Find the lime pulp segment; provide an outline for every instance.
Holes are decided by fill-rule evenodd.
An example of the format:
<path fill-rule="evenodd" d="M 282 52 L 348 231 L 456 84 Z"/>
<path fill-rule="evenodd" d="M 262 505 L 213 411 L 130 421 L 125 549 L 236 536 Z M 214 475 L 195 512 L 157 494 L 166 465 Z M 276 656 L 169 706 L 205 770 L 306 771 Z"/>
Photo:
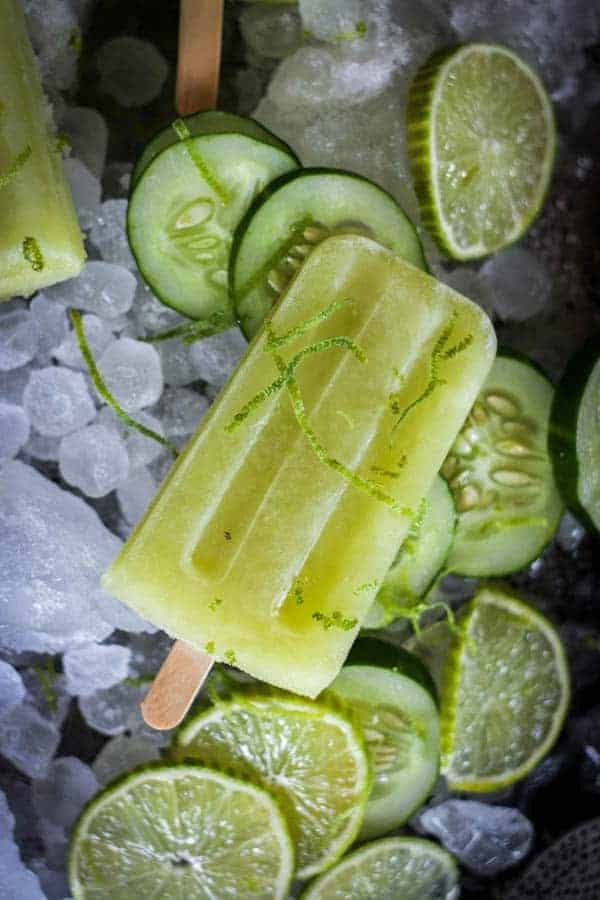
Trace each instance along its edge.
<path fill-rule="evenodd" d="M 371 774 L 362 736 L 349 721 L 326 707 L 293 699 L 241 695 L 197 717 L 179 735 L 176 754 L 182 758 L 196 758 L 205 765 L 220 768 L 260 785 L 271 793 L 284 812 L 296 849 L 297 877 L 305 878 L 317 873 L 332 864 L 354 840 L 361 825 L 371 784 Z"/>
<path fill-rule="evenodd" d="M 315 880 L 302 895 L 301 900 L 456 900 L 459 895 L 458 871 L 451 855 L 431 841 L 415 838 L 390 838 L 367 844 L 348 856 L 329 871 Z"/>
<path fill-rule="evenodd" d="M 470 603 L 460 626 L 460 636 L 455 638 L 444 668 L 441 707 L 442 748 L 442 769 L 452 789 L 470 791 L 492 791 L 516 781 L 530 771 L 548 751 L 556 740 L 567 710 L 569 695 L 568 669 L 559 636 L 549 621 L 527 604 L 498 588 L 482 588 Z"/>
<path fill-rule="evenodd" d="M 453 258 L 463 260 L 480 258 L 512 243 L 522 236 L 538 213 L 544 200 L 551 174 L 555 151 L 555 125 L 551 103 L 539 78 L 517 55 L 501 45 L 469 44 L 434 55 L 421 70 L 411 88 L 408 109 L 408 130 L 409 152 L 424 222 L 445 252 Z"/>
<path fill-rule="evenodd" d="M 283 900 L 287 896 L 293 868 L 293 852 L 286 824 L 276 804 L 266 792 L 227 776 L 195 766 L 149 768 L 130 775 L 110 786 L 93 800 L 82 813 L 72 837 L 69 855 L 69 881 L 74 900 L 130 900 L 143 897 L 165 900 L 211 900 L 228 897 L 249 900 Z"/>

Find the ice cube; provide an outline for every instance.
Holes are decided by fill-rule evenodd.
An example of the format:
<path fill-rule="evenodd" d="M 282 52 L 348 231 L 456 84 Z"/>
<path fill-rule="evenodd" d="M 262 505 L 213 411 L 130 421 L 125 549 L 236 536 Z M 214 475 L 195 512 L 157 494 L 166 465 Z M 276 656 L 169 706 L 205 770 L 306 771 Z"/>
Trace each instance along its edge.
<path fill-rule="evenodd" d="M 137 282 L 137 287 L 132 314 L 139 336 L 152 336 L 182 324 L 190 321 L 171 308 L 160 302 L 140 277 Z"/>
<path fill-rule="evenodd" d="M 62 869 L 66 868 L 69 839 L 66 829 L 56 825 L 46 819 L 37 819 L 37 830 L 44 846 L 45 854 L 45 858 L 48 864 L 58 869 Z"/>
<path fill-rule="evenodd" d="M 169 340 L 158 342 L 154 345 L 160 354 L 164 379 L 166 384 L 178 387 L 187 385 L 199 379 L 198 365 L 190 347 L 182 342 L 181 338 L 177 337 Z"/>
<path fill-rule="evenodd" d="M 136 286 L 136 280 L 132 273 L 122 266 L 102 261 L 91 261 L 86 263 L 80 275 L 75 279 L 70 279 L 45 291 L 51 299 L 56 300 L 65 306 L 88 311 L 107 319 L 114 319 L 129 311 L 133 302 Z"/>
<path fill-rule="evenodd" d="M 114 336 L 111 327 L 112 323 L 93 314 L 87 314 L 82 317 L 82 322 L 86 339 L 94 359 L 99 358 L 113 340 Z M 87 371 L 87 365 L 81 353 L 75 332 L 71 331 L 57 348 L 53 354 L 63 365 Z"/>
<path fill-rule="evenodd" d="M 22 405 L 23 394 L 30 377 L 30 367 L 23 366 L 23 367 L 6 371 L 0 370 L 0 396 L 6 402 L 10 402 L 17 405 Z"/>
<path fill-rule="evenodd" d="M 129 612 L 100 589 L 99 579 L 118 551 L 121 542 L 105 528 L 95 511 L 82 500 L 45 478 L 33 468 L 19 461 L 0 463 L 0 533 L 2 537 L 2 577 L 0 581 L 0 644 L 16 651 L 61 652 L 70 645 L 103 640 L 117 626 L 120 609 L 129 616 Z"/>
<path fill-rule="evenodd" d="M 77 78 L 77 62 L 81 37 L 78 21 L 70 5 L 62 0 L 25 0 L 23 5 L 27 19 L 28 31 L 39 61 L 41 73 L 46 88 L 52 91 L 70 90 L 75 86 Z"/>
<path fill-rule="evenodd" d="M 101 204 L 89 231 L 89 238 L 98 249 L 104 261 L 134 270 L 137 266 L 130 250 L 126 234 L 126 217 L 128 203 L 126 199 L 108 199 Z"/>
<path fill-rule="evenodd" d="M 115 431 L 122 439 L 126 447 L 130 464 L 130 472 L 132 473 L 154 461 L 163 451 L 163 446 L 157 441 L 144 435 L 124 422 L 108 407 L 104 407 L 99 413 L 98 422 Z M 145 411 L 138 411 L 135 415 L 135 421 L 162 436 L 164 432 L 162 424 L 156 417 Z"/>
<path fill-rule="evenodd" d="M 187 436 L 196 430 L 208 408 L 208 402 L 206 397 L 193 390 L 182 387 L 168 387 L 164 392 L 159 402 L 153 410 L 160 420 L 167 436 L 175 438 Z"/>
<path fill-rule="evenodd" d="M 38 351 L 40 339 L 40 333 L 37 321 L 27 310 L 17 309 L 6 312 L 0 311 L 0 371 L 6 371 L 21 367 L 33 359 Z"/>
<path fill-rule="evenodd" d="M 49 764 L 57 749 L 60 739 L 60 732 L 54 724 L 42 716 L 35 707 L 27 702 L 14 707 L 3 719 L 0 734 L 0 753 L 12 762 L 15 767 L 31 778 L 41 778 L 46 774 Z"/>
<path fill-rule="evenodd" d="M 48 657 L 44 662 L 37 666 L 25 669 L 22 673 L 23 682 L 27 692 L 27 702 L 35 707 L 42 716 L 52 722 L 57 728 L 61 728 L 68 714 L 72 698 L 67 689 L 64 675 L 56 673 L 52 657 Z"/>
<path fill-rule="evenodd" d="M 64 110 L 60 119 L 60 129 L 66 133 L 72 149 L 72 154 L 86 165 L 90 172 L 98 178 L 102 176 L 106 157 L 108 142 L 108 129 L 105 121 L 101 114 L 95 109 L 86 107 L 69 107 Z"/>
<path fill-rule="evenodd" d="M 241 13 L 239 21 L 242 35 L 247 45 L 258 55 L 273 59 L 283 58 L 298 48 L 303 40 L 303 32 L 301 20 L 296 9 L 284 6 L 277 8 L 257 4 L 244 9 Z"/>
<path fill-rule="evenodd" d="M 129 194 L 133 164 L 124 162 L 112 162 L 106 168 L 103 178 L 103 191 L 105 196 L 110 199 L 121 198 L 127 198 Z"/>
<path fill-rule="evenodd" d="M 23 452 L 31 458 L 43 461 L 57 461 L 59 457 L 59 450 L 61 438 L 43 435 L 32 429 L 30 432 L 29 438 L 23 448 Z"/>
<path fill-rule="evenodd" d="M 550 275 L 536 258 L 528 251 L 519 247 L 513 247 L 496 254 L 486 261 L 481 268 L 480 273 L 486 289 L 490 294 L 494 310 L 502 320 L 524 321 L 538 314 L 549 301 L 552 288 L 552 280 Z"/>
<path fill-rule="evenodd" d="M 473 801 L 453 799 L 426 810 L 419 817 L 420 823 L 425 831 L 436 836 L 450 852 L 454 854 L 465 867 L 482 876 L 491 877 L 520 862 L 530 852 L 535 832 L 530 821 L 516 809 Z"/>
<path fill-rule="evenodd" d="M 96 66 L 100 76 L 99 89 L 108 94 L 124 107 L 140 107 L 152 102 L 161 92 L 169 71 L 169 67 L 164 57 L 154 45 L 145 40 L 129 36 L 120 36 L 104 43 L 96 55 Z"/>
<path fill-rule="evenodd" d="M 62 341 L 67 335 L 69 328 L 67 316 L 63 307 L 50 299 L 45 293 L 39 292 L 31 302 L 30 307 L 30 313 L 38 325 L 40 335 L 39 340 L 38 353 L 43 359 L 45 364 L 49 363 L 48 356 Z"/>
<path fill-rule="evenodd" d="M 52 761 L 44 777 L 33 782 L 32 797 L 34 808 L 40 818 L 45 819 L 62 828 L 71 829 L 85 804 L 99 790 L 99 784 L 91 768 L 75 757 L 61 757 Z"/>
<path fill-rule="evenodd" d="M 28 439 L 30 428 L 29 421 L 22 407 L 0 400 L 0 460 L 15 457 Z"/>
<path fill-rule="evenodd" d="M 351 39 L 360 39 L 367 29 L 367 20 L 370 5 L 363 0 L 299 0 L 299 9 L 305 29 L 313 36 L 320 40 L 331 41 Z"/>
<path fill-rule="evenodd" d="M 70 157 L 64 160 L 65 174 L 67 178 L 81 229 L 89 229 L 95 221 L 101 199 L 101 187 L 99 179 L 92 173 L 82 161 L 74 157 Z"/>
<path fill-rule="evenodd" d="M 65 368 L 50 366 L 32 372 L 23 396 L 24 409 L 33 427 L 41 434 L 55 437 L 69 434 L 91 422 L 97 413 L 83 374 Z"/>
<path fill-rule="evenodd" d="M 86 496 L 97 498 L 105 496 L 124 482 L 129 474 L 129 458 L 124 444 L 116 433 L 102 425 L 93 424 L 63 438 L 59 450 L 59 466 L 61 475 L 65 481 L 81 490 Z"/>
<path fill-rule="evenodd" d="M 66 679 L 67 690 L 74 696 L 88 696 L 96 692 L 110 687 L 127 677 L 129 662 L 131 654 L 128 648 L 114 644 L 97 644 L 93 643 L 70 649 L 63 655 L 63 666 Z"/>
<path fill-rule="evenodd" d="M 25 688 L 21 676 L 13 666 L 0 659 L 0 720 L 23 701 L 25 694 Z"/>
<path fill-rule="evenodd" d="M 14 839 L 15 818 L 8 804 L 5 794 L 0 790 L 0 896 L 6 900 L 45 900 L 45 899 L 36 876 L 24 866 L 21 860 L 18 847 Z"/>
<path fill-rule="evenodd" d="M 78 702 L 82 714 L 90 727 L 103 734 L 110 736 L 118 735 L 127 731 L 138 732 L 145 728 L 139 706 L 148 689 L 149 684 L 138 684 L 124 681 L 106 690 L 99 691 L 91 696 L 80 697 Z"/>
<path fill-rule="evenodd" d="M 567 553 L 574 553 L 577 549 L 585 535 L 585 530 L 577 520 L 567 511 L 562 519 L 556 535 L 556 540 L 560 548 Z"/>
<path fill-rule="evenodd" d="M 157 483 L 147 468 L 141 468 L 131 475 L 127 481 L 117 489 L 117 497 L 124 517 L 129 524 L 135 525 L 144 513 L 157 490 Z"/>
<path fill-rule="evenodd" d="M 69 896 L 70 892 L 67 876 L 64 870 L 57 870 L 49 867 L 43 858 L 39 857 L 29 861 L 29 867 L 39 879 L 44 894 L 47 900 L 64 900 Z"/>
<path fill-rule="evenodd" d="M 165 632 L 157 631 L 153 635 L 143 634 L 133 635 L 129 634 L 115 637 L 115 639 L 129 647 L 132 654 L 130 665 L 132 671 L 138 676 L 152 678 L 156 675 L 170 651 L 173 641 Z"/>
<path fill-rule="evenodd" d="M 161 750 L 158 744 L 141 735 L 129 736 L 122 734 L 113 738 L 106 743 L 96 758 L 92 767 L 95 775 L 100 784 L 104 786 L 108 784 L 120 775 L 141 765 L 160 759 L 161 755 Z"/>
<path fill-rule="evenodd" d="M 247 343 L 238 328 L 232 328 L 226 331 L 208 337 L 196 342 L 190 346 L 191 355 L 197 367 L 200 378 L 213 385 L 220 387 L 225 383 L 247 348 Z"/>
<path fill-rule="evenodd" d="M 125 337 L 113 342 L 98 360 L 98 367 L 108 389 L 123 408 L 130 413 L 152 405 L 160 398 L 163 388 L 163 381 L 160 357 L 155 348 L 149 344 Z"/>

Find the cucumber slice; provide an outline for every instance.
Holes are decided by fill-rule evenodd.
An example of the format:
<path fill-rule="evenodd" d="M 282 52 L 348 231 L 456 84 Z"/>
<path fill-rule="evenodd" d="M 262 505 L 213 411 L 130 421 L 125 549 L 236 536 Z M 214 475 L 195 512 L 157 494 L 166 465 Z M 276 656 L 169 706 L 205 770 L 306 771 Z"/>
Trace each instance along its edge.
<path fill-rule="evenodd" d="M 445 481 L 438 475 L 398 553 L 363 624 L 363 628 L 382 628 L 403 615 L 402 610 L 408 608 L 426 594 L 443 567 L 453 543 L 456 526 L 456 512 L 453 497 Z"/>
<path fill-rule="evenodd" d="M 566 504 L 585 526 L 594 531 L 600 531 L 600 442 L 598 412 L 600 404 L 600 334 L 588 340 L 570 360 L 556 392 L 552 409 L 549 442 L 555 477 Z"/>
<path fill-rule="evenodd" d="M 487 577 L 503 575 L 518 571 L 539 556 L 554 534 L 564 508 L 554 478 L 547 448 L 550 411 L 555 391 L 546 376 L 527 359 L 502 352 L 495 361 L 486 382 L 441 470 L 453 493 L 458 513 L 457 531 L 447 564 L 447 570 L 466 576 Z"/>
<path fill-rule="evenodd" d="M 207 113 L 179 120 L 153 140 L 139 161 L 128 208 L 127 226 L 129 242 L 140 272 L 161 301 L 192 318 L 225 328 L 234 323 L 233 307 L 228 294 L 227 273 L 234 230 L 254 198 L 271 180 L 297 167 L 297 159 L 288 148 L 253 122 L 238 117 Z"/>
<path fill-rule="evenodd" d="M 439 770 L 439 719 L 436 705 L 430 693 L 420 683 L 397 671 L 372 665 L 346 665 L 327 691 L 325 697 L 349 707 L 363 732 L 374 771 L 374 780 L 359 838 L 364 840 L 379 836 L 404 823 L 425 800 L 434 786 Z"/>
<path fill-rule="evenodd" d="M 429 671 L 417 654 L 391 644 L 386 641 L 368 637 L 361 637 L 355 641 L 345 662 L 345 667 L 352 666 L 372 666 L 389 669 L 405 676 L 418 683 L 428 691 L 438 706 L 438 691 L 435 683 Z"/>
<path fill-rule="evenodd" d="M 355 233 L 370 237 L 420 268 L 426 267 L 419 238 L 409 219 L 391 196 L 372 182 L 353 173 L 327 168 L 308 168 L 280 176 L 255 201 L 237 228 L 231 253 L 230 286 L 239 324 L 249 339 L 256 333 L 265 317 L 306 257 L 323 239 L 335 233 Z"/>
<path fill-rule="evenodd" d="M 133 188 L 147 167 L 160 152 L 181 141 L 179 121 L 183 122 L 192 137 L 210 134 L 238 134 L 247 136 L 275 147 L 288 155 L 300 166 L 300 161 L 292 149 L 283 141 L 254 119 L 216 110 L 212 110 L 194 114 L 174 122 L 156 134 L 146 145 L 135 165 L 130 183 Z"/>

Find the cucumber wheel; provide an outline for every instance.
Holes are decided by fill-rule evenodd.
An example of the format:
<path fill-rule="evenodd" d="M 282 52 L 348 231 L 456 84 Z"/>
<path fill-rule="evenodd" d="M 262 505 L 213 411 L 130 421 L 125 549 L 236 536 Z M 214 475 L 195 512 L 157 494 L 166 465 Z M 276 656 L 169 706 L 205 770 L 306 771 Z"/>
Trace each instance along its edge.
<path fill-rule="evenodd" d="M 379 836 L 404 823 L 429 795 L 438 776 L 439 764 L 439 719 L 436 703 L 430 689 L 431 681 L 424 687 L 428 675 L 418 659 L 405 651 L 399 651 L 387 644 L 373 639 L 357 641 L 356 649 L 325 695 L 349 708 L 363 732 L 374 773 L 374 780 L 359 837 L 363 840 Z M 419 674 L 418 680 L 411 676 L 415 672 Z"/>
<path fill-rule="evenodd" d="M 600 441 L 598 411 L 600 404 L 600 335 L 587 341 L 568 363 L 565 373 L 557 389 L 552 407 L 549 444 L 556 480 L 566 503 L 582 523 L 596 532 L 600 531 Z"/>
<path fill-rule="evenodd" d="M 283 175 L 277 179 L 255 200 L 238 227 L 231 252 L 230 287 L 239 324 L 249 339 L 257 332 L 263 320 L 304 260 L 319 242 L 332 234 L 349 233 L 370 237 L 420 268 L 426 268 L 419 238 L 408 218 L 390 195 L 370 181 L 353 173 L 323 168 L 307 168 Z"/>
<path fill-rule="evenodd" d="M 226 328 L 234 323 L 233 308 L 228 294 L 227 275 L 233 232 L 254 198 L 273 179 L 299 166 L 298 160 L 289 147 L 252 120 L 224 113 L 206 112 L 176 121 L 152 140 L 142 154 L 134 170 L 127 221 L 129 243 L 141 273 L 159 299 L 190 318 L 205 321 L 216 327 Z"/>
<path fill-rule="evenodd" d="M 377 596 L 363 624 L 363 628 L 382 628 L 403 615 L 402 610 L 408 608 L 426 594 L 443 567 L 452 546 L 456 525 L 456 514 L 453 497 L 445 481 L 438 475 L 412 526 L 407 537 L 401 546 L 396 559 L 385 578 Z"/>
<path fill-rule="evenodd" d="M 496 359 L 486 382 L 441 470 L 452 491 L 458 513 L 456 536 L 447 563 L 447 570 L 466 576 L 487 577 L 508 574 L 519 570 L 538 557 L 551 539 L 559 523 L 563 506 L 554 478 L 547 446 L 550 413 L 554 392 L 550 381 L 525 358 L 502 353 Z"/>

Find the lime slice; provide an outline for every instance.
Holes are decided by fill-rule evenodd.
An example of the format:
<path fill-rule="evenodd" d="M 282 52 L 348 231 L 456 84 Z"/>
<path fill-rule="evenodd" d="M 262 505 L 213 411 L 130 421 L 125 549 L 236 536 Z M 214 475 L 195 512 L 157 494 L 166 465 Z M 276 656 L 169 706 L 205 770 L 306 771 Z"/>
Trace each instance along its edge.
<path fill-rule="evenodd" d="M 377 900 L 454 900 L 459 896 L 458 872 L 452 857 L 432 841 L 414 838 L 389 838 L 367 844 L 348 856 L 331 870 L 315 880 L 301 896 L 301 900 Z"/>
<path fill-rule="evenodd" d="M 159 898 L 163 900 L 212 900 L 225 897 L 282 900 L 287 897 L 293 868 L 293 850 L 285 821 L 273 799 L 263 790 L 201 767 L 188 765 L 140 770 L 115 783 L 93 799 L 81 815 L 72 837 L 69 855 L 69 878 L 73 900 L 132 900 L 136 898 Z"/>
<path fill-rule="evenodd" d="M 361 825 L 371 785 L 371 774 L 363 738 L 348 720 L 324 706 L 291 698 L 256 695 L 237 695 L 231 701 L 222 703 L 201 714 L 180 732 L 175 753 L 182 758 L 198 758 L 203 764 L 223 769 L 261 785 L 274 796 L 285 815 L 296 849 L 297 877 L 306 878 L 321 871 L 333 863 L 353 841 Z"/>
<path fill-rule="evenodd" d="M 512 243 L 524 234 L 541 208 L 550 178 L 555 152 L 555 125 L 551 103 L 539 78 L 513 53 L 501 45 L 470 44 L 437 54 L 422 68 L 411 88 L 408 107 L 408 131 L 409 153 L 424 222 L 449 257 L 461 260 L 478 259 Z"/>
<path fill-rule="evenodd" d="M 470 791 L 494 791 L 521 778 L 531 770 L 554 744 L 564 720 L 569 700 L 569 679 L 567 665 L 559 636 L 549 621 L 527 604 L 498 588 L 485 587 L 469 603 L 451 648 L 443 674 L 441 709 L 442 751 L 442 768 L 452 789 Z"/>
<path fill-rule="evenodd" d="M 371 665 L 352 664 L 345 666 L 327 691 L 325 697 L 331 697 L 350 710 L 363 731 L 374 772 L 374 781 L 359 838 L 365 840 L 380 836 L 405 823 L 412 814 L 426 799 L 431 792 L 439 774 L 439 719 L 437 707 L 430 693 L 420 683 L 395 670 Z"/>

